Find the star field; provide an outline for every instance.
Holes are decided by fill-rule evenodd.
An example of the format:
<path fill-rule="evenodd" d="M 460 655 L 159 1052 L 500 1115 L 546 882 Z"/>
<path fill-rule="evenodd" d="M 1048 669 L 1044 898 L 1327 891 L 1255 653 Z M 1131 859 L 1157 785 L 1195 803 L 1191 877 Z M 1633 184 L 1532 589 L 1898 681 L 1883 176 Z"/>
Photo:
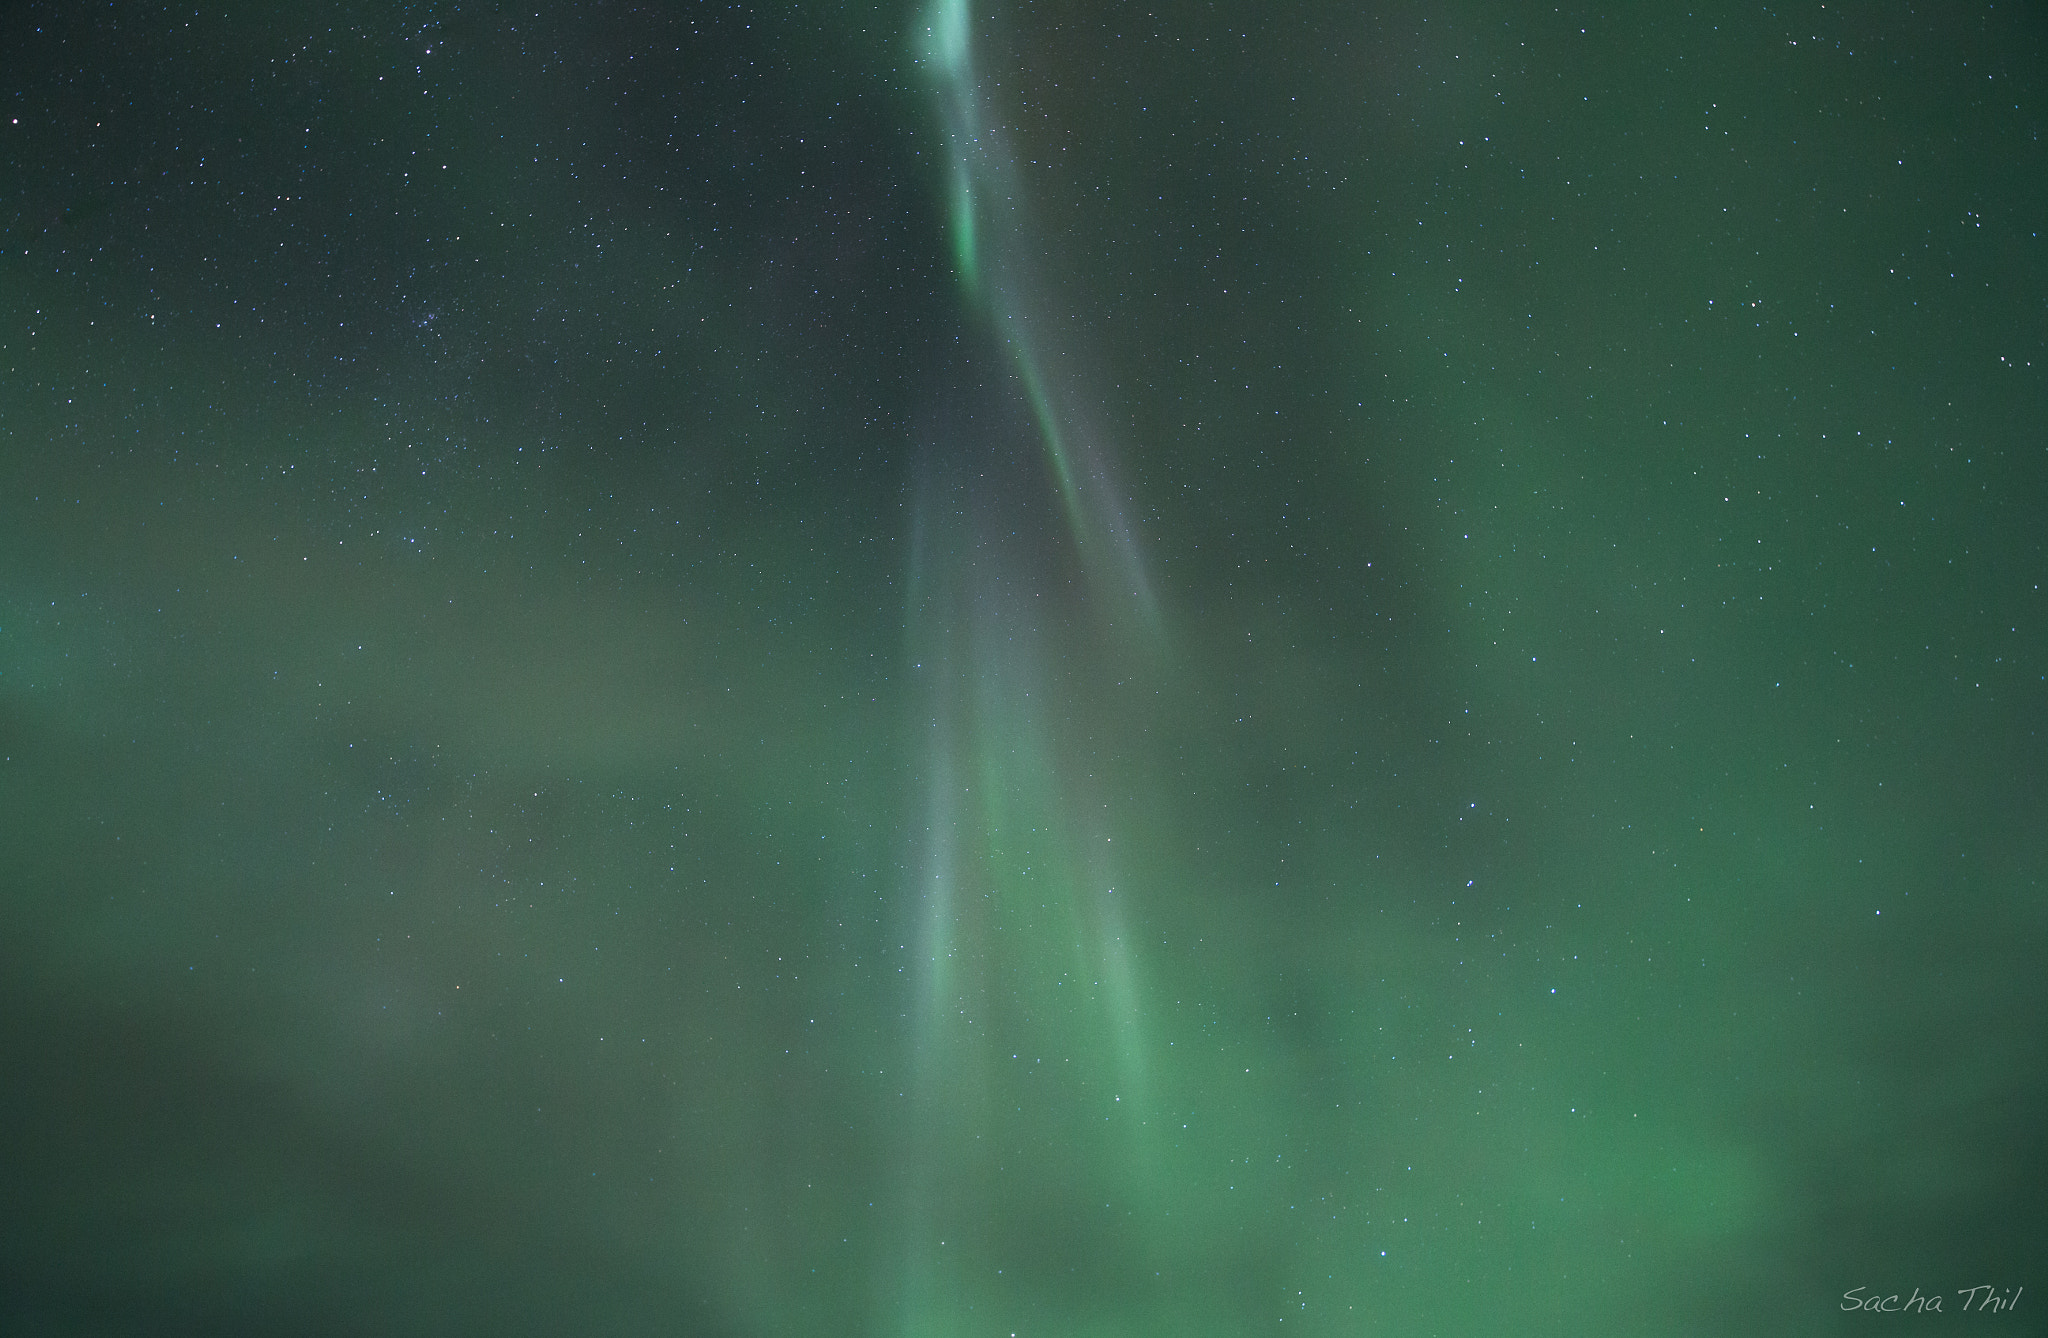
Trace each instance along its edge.
<path fill-rule="evenodd" d="M 0 14 L 0 1167 L 0 1331 L 29 1333 L 1354 1334 L 1861 1333 L 1856 1297 L 1931 1294 L 1985 1333 L 2030 1333 L 2041 1222 L 2048 666 L 2041 27 L 2024 9 L 1794 6 L 1673 11 L 1099 3 L 145 6 L 119 1 Z"/>

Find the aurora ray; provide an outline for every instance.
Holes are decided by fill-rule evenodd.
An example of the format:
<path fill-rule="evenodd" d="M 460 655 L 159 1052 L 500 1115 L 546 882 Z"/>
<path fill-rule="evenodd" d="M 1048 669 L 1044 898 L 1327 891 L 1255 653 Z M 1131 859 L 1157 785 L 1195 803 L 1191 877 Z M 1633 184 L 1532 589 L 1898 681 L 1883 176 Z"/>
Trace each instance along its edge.
<path fill-rule="evenodd" d="M 1083 398 L 1042 347 L 1044 297 L 1025 261 L 1026 207 L 1009 151 L 976 76 L 969 12 L 962 0 L 940 0 L 928 14 L 924 60 L 934 77 L 948 144 L 953 253 L 964 296 L 1008 373 L 979 395 L 931 412 L 915 507 L 908 655 L 923 685 L 918 729 L 924 823 L 915 875 L 918 933 L 912 1036 L 915 1101 L 902 1307 L 904 1333 L 938 1332 L 1022 1303 L 996 1220 L 1025 1208 L 1070 1219 L 1081 1202 L 1156 1203 L 1143 1181 L 1151 1165 L 1141 963 L 1118 891 L 1113 789 L 1083 721 L 1112 663 L 1149 662 L 1164 642 L 1157 603 Z M 1144 1210 L 1123 1228 L 1123 1251 L 1144 1254 Z M 1059 572 L 1077 562 L 1084 575 L 1078 596 Z"/>
<path fill-rule="evenodd" d="M 1058 347 L 1057 320 L 1043 282 L 1028 263 L 1034 249 L 1028 201 L 1010 141 L 981 82 L 974 55 L 972 15 L 966 0 L 933 0 L 922 29 L 921 62 L 933 80 L 947 147 L 948 219 L 957 277 L 975 313 L 1005 350 L 1024 393 L 1044 456 L 1055 479 L 1069 534 L 1086 567 L 1103 616 L 1131 624 L 1135 640 L 1158 645 L 1164 636 L 1159 606 L 1114 476 L 1101 430 L 1090 420 L 1085 397 L 1062 368 L 1078 350 Z"/>

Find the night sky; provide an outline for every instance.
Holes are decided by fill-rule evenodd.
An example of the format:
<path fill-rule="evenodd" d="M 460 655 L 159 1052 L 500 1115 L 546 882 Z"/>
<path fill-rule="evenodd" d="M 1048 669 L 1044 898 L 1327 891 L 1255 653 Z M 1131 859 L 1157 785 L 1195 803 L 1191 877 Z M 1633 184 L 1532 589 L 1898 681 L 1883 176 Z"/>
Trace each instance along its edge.
<path fill-rule="evenodd" d="M 703 1335 L 707 1338 L 2047 1333 L 2048 1210 L 2048 19 L 2027 4 L 1664 7 L 996 0 L 532 5 L 115 2 L 0 6 L 0 1330 L 8 1334 Z M 1873 1316 L 1844 1305 L 1918 1291 L 1943 1311 Z"/>

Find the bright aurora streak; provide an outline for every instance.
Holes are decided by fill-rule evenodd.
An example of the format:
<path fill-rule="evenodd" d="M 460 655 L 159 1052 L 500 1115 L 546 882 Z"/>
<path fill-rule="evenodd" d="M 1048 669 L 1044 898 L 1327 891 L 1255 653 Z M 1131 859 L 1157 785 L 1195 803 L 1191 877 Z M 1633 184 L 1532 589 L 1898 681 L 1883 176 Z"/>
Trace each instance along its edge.
<path fill-rule="evenodd" d="M 1090 422 L 1044 289 L 1030 265 L 1029 210 L 1005 139 L 979 85 L 965 0 L 939 0 L 929 12 L 921 61 L 935 85 L 949 152 L 951 241 L 961 292 L 1006 360 L 982 395 L 934 413 L 917 482 L 908 652 L 923 685 L 924 844 L 917 861 L 922 917 L 913 1036 L 917 1111 L 911 1131 L 904 1333 L 954 1333 L 1019 1277 L 1003 1270 L 1004 1232 L 991 1221 L 1044 1199 L 1104 1197 L 1133 1204 L 1124 1237 L 1142 1253 L 1153 1115 L 1146 1077 L 1142 963 L 1117 892 L 1117 799 L 1077 706 L 1110 679 L 1157 674 L 1165 640 L 1149 579 L 1110 474 L 1105 437 Z M 1065 525 L 1031 523 L 1049 481 Z M 1064 537 L 1050 546 L 1024 537 L 1037 530 Z"/>

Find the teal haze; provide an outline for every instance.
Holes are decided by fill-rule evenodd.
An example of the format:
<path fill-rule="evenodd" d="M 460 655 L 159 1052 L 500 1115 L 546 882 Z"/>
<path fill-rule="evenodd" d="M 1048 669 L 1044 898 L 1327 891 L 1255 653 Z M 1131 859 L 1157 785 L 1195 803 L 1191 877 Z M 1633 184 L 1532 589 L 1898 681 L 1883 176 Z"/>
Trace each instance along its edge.
<path fill-rule="evenodd" d="M 27 3 L 0 24 L 0 1159 L 0 1333 L 1162 1336 L 2042 1333 L 2048 1034 L 2048 667 L 2043 25 L 2007 6 L 1585 11 L 1317 4 L 691 3 L 518 12 L 445 3 L 156 10 L 119 1 L 104 10 Z"/>

